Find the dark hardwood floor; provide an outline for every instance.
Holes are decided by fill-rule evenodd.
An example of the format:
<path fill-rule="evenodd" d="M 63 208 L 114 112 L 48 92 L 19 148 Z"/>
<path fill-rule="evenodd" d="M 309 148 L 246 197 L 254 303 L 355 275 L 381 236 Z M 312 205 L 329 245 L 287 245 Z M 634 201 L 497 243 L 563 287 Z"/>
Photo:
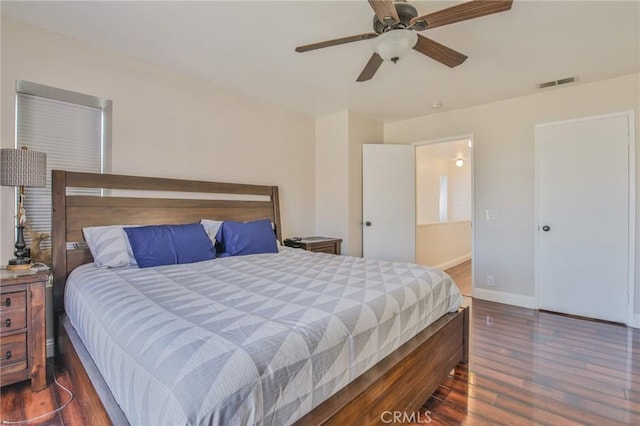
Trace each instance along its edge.
<path fill-rule="evenodd" d="M 635 425 L 640 424 L 640 330 L 612 324 L 579 319 L 473 299 L 472 307 L 470 362 L 467 369 L 456 369 L 424 405 L 425 413 L 406 413 L 403 424 L 464 425 Z M 38 415 L 64 403 L 68 396 L 53 384 L 49 376 L 49 387 L 41 392 L 32 394 L 28 382 L 8 386 L 2 389 L 0 420 L 17 420 Z M 77 426 L 85 424 L 78 404 L 83 396 L 79 395 L 75 401 L 60 413 L 32 424 Z M 68 387 L 69 381 L 65 371 L 57 371 L 58 380 Z"/>
<path fill-rule="evenodd" d="M 0 395 L 0 424 L 10 424 L 17 421 L 34 418 L 55 410 L 55 409 L 64 405 L 70 397 L 64 390 L 55 384 L 52 377 L 54 373 L 52 365 L 53 361 L 49 360 L 47 370 L 48 387 L 38 392 L 32 392 L 29 381 L 14 384 L 2 388 Z M 87 424 L 84 419 L 80 405 L 81 396 L 76 395 L 69 405 L 57 413 L 46 416 L 39 420 L 21 424 L 48 426 L 83 426 Z M 59 383 L 73 391 L 67 372 L 61 369 L 56 369 L 55 374 Z"/>
<path fill-rule="evenodd" d="M 635 425 L 640 424 L 640 330 L 612 324 L 579 319 L 473 299 L 472 309 L 470 361 L 468 371 L 458 370 L 444 382 L 423 407 L 430 413 L 431 424 L 506 425 L 536 424 L 553 425 Z"/>

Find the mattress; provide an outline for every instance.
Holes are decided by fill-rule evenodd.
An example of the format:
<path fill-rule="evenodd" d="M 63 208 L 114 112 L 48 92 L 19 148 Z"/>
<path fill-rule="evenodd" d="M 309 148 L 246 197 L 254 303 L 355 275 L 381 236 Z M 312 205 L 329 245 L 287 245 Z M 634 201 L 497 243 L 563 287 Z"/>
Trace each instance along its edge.
<path fill-rule="evenodd" d="M 133 425 L 248 425 L 284 425 L 293 423 L 444 314 L 457 310 L 463 298 L 451 278 L 441 271 L 416 265 L 325 254 L 285 248 L 278 253 L 225 258 L 185 265 L 172 265 L 141 269 L 136 267 L 100 269 L 91 264 L 80 266 L 70 274 L 65 293 L 65 307 L 68 316 L 126 416 Z"/>

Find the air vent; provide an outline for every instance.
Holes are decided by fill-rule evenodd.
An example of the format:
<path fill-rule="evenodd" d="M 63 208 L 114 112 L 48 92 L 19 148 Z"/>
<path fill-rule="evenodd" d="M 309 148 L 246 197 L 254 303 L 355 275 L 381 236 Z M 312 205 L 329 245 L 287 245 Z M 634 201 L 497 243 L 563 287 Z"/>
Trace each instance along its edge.
<path fill-rule="evenodd" d="M 571 77 L 565 78 L 557 80 L 545 82 L 543 83 L 537 83 L 536 85 L 538 89 L 541 89 L 556 86 L 572 83 L 579 81 L 577 76 L 573 76 Z"/>

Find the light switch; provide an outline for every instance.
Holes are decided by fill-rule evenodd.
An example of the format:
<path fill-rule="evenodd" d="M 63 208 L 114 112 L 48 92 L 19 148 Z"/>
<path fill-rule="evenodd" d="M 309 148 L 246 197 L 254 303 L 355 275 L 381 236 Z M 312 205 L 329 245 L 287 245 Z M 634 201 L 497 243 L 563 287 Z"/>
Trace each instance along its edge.
<path fill-rule="evenodd" d="M 497 212 L 496 210 L 488 209 L 486 211 L 486 220 L 496 220 L 497 218 Z"/>

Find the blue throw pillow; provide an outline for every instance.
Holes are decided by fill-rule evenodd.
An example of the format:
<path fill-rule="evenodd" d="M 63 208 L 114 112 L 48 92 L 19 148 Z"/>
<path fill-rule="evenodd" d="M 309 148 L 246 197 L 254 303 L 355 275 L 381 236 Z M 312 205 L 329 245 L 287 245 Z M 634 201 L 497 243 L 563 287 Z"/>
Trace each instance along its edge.
<path fill-rule="evenodd" d="M 223 253 L 221 256 L 230 256 L 269 253 L 277 253 L 278 251 L 275 234 L 269 219 L 263 219 L 250 222 L 242 222 L 224 221 L 217 234 L 216 240 L 220 242 Z"/>
<path fill-rule="evenodd" d="M 211 240 L 200 223 L 181 225 L 163 225 L 145 226 L 123 229 L 126 233 L 138 266 L 142 268 L 162 265 L 191 263 L 214 259 L 216 254 Z"/>

